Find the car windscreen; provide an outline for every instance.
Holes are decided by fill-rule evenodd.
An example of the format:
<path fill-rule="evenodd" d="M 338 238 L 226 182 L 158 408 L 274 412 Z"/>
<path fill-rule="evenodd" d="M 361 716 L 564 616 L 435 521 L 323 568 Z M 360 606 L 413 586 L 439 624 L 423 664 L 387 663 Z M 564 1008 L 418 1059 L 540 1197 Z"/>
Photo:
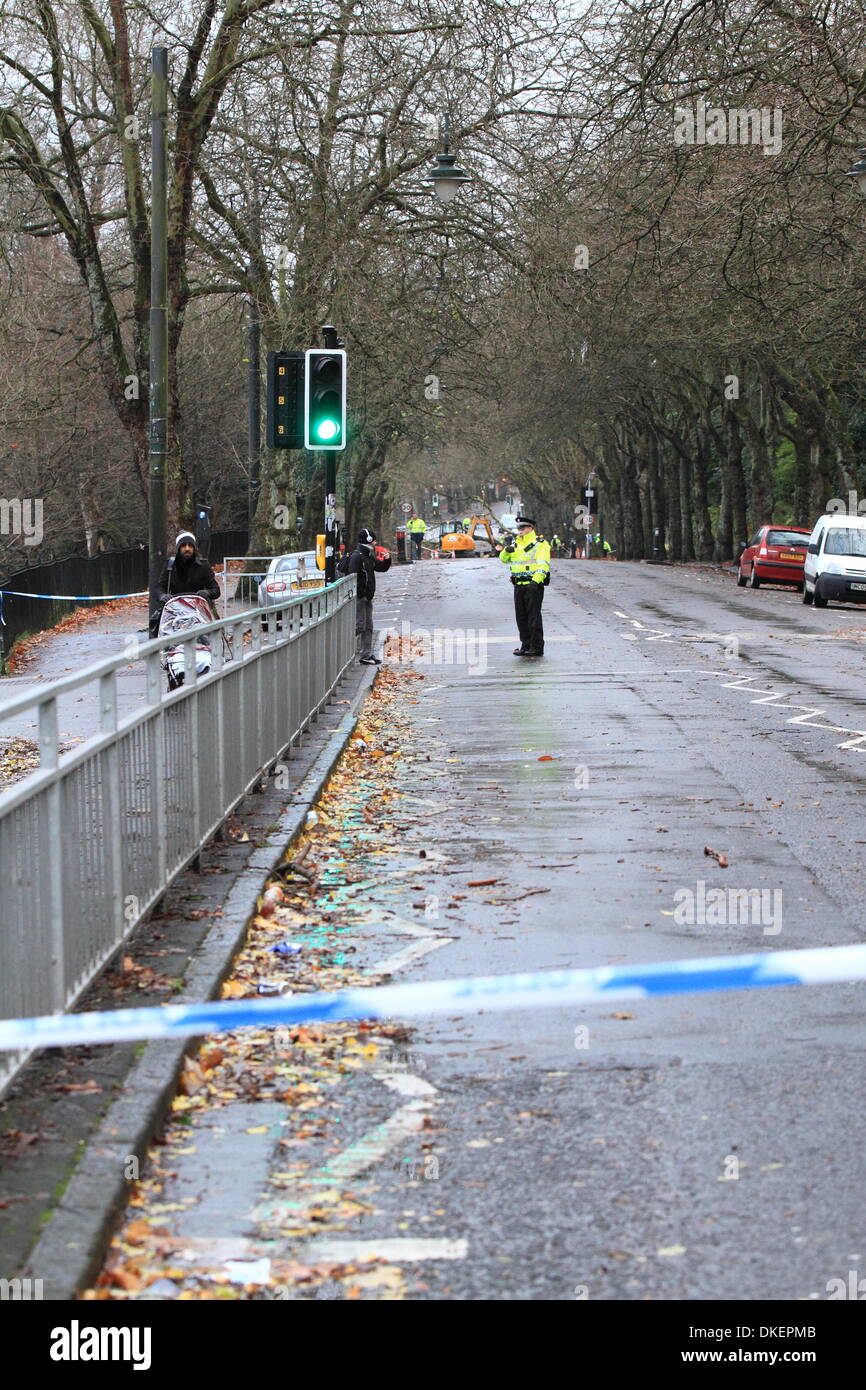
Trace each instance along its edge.
<path fill-rule="evenodd" d="M 824 553 L 833 555 L 846 556 L 866 557 L 866 529 L 843 527 L 828 528 Z"/>
<path fill-rule="evenodd" d="M 787 547 L 796 546 L 806 547 L 809 539 L 809 533 L 804 533 L 785 530 L 772 530 L 767 534 L 766 541 L 767 545 Z"/>

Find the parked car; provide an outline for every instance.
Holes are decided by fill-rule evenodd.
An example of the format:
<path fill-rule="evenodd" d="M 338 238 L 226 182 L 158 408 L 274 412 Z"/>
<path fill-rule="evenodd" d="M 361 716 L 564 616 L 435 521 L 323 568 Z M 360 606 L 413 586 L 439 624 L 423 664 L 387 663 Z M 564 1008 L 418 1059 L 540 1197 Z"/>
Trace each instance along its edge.
<path fill-rule="evenodd" d="M 804 571 L 803 603 L 820 608 L 826 607 L 829 599 L 839 602 L 866 603 L 866 516 L 828 513 L 820 517 L 810 536 Z"/>
<path fill-rule="evenodd" d="M 749 586 L 757 590 L 762 583 L 787 584 L 801 588 L 803 582 L 804 564 L 810 533 L 810 528 L 763 525 L 745 546 L 739 558 L 737 582 L 740 587 Z"/>
<path fill-rule="evenodd" d="M 276 557 L 272 560 L 266 573 L 258 584 L 258 604 L 260 608 L 274 607 L 287 601 L 297 589 L 304 587 L 304 580 L 317 577 L 321 583 L 321 573 L 317 570 L 315 550 L 293 554 L 286 554 Z"/>

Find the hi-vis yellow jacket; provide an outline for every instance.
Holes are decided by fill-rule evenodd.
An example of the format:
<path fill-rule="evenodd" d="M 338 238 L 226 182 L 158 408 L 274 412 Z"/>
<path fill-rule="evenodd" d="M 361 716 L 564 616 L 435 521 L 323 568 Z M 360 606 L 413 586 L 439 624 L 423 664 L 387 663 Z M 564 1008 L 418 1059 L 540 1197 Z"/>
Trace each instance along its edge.
<path fill-rule="evenodd" d="M 540 540 L 535 532 L 531 531 L 522 537 L 518 536 L 511 550 L 503 549 L 500 554 L 501 561 L 509 565 L 513 582 L 518 583 L 534 582 L 543 584 L 550 569 L 550 547 L 548 543 Z"/>
<path fill-rule="evenodd" d="M 423 519 L 419 518 L 415 518 L 414 520 L 410 520 L 407 528 L 410 533 L 422 533 L 426 531 L 427 525 Z"/>

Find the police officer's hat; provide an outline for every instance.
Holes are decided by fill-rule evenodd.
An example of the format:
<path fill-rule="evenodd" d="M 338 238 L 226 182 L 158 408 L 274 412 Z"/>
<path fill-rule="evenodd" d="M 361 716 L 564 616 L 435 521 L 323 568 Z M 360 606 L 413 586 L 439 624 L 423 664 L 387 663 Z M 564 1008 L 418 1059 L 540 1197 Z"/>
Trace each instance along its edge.
<path fill-rule="evenodd" d="M 534 520 L 524 516 L 518 516 L 516 519 L 516 525 L 518 526 L 526 525 L 534 528 L 536 524 Z"/>

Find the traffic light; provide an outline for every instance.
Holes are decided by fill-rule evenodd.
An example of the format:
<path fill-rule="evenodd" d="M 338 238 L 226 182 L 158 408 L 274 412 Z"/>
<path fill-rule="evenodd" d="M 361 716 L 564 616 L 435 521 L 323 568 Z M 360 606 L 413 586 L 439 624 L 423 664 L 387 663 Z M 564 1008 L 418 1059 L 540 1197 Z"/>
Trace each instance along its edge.
<path fill-rule="evenodd" d="M 304 353 L 300 351 L 271 351 L 267 357 L 267 444 L 269 448 L 304 449 L 303 391 L 304 379 Z"/>
<path fill-rule="evenodd" d="M 311 450 L 343 450 L 346 446 L 346 352 L 340 348 L 327 349 L 308 349 L 305 354 L 304 401 L 304 447 Z"/>

